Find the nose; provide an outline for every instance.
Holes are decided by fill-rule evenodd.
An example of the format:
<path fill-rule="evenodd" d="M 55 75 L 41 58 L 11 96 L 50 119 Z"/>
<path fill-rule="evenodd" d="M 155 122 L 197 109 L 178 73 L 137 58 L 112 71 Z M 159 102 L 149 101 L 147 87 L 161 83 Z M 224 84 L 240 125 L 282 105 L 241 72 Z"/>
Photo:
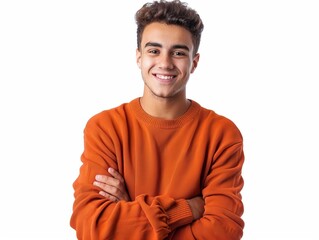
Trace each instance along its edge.
<path fill-rule="evenodd" d="M 174 67 L 172 56 L 170 53 L 163 53 L 163 51 L 159 59 L 159 67 L 163 69 L 173 69 Z"/>

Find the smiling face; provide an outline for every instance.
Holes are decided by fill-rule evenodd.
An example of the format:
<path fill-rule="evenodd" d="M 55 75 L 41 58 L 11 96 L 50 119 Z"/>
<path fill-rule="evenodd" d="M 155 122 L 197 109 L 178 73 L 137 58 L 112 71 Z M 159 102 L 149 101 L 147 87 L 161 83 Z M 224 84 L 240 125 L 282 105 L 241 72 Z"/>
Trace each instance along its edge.
<path fill-rule="evenodd" d="M 193 54 L 194 48 L 191 33 L 184 28 L 176 25 L 168 25 L 163 23 L 155 22 L 146 26 L 143 33 L 140 48 L 136 53 L 137 64 L 141 70 L 142 77 L 144 82 L 144 97 L 152 96 L 153 97 L 166 98 L 178 100 L 185 100 L 186 96 L 186 85 L 191 73 L 193 73 L 197 65 L 199 58 L 199 54 Z"/>

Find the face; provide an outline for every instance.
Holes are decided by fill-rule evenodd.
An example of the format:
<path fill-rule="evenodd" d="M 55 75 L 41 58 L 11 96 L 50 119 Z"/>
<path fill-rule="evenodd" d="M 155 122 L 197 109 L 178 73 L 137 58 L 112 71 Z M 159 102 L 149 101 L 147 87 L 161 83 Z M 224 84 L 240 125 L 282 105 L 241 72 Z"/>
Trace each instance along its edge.
<path fill-rule="evenodd" d="M 182 27 L 175 25 L 170 25 L 155 22 L 150 24 L 145 27 L 142 37 L 140 49 L 137 50 L 136 56 L 138 65 L 141 70 L 142 77 L 144 82 L 144 96 L 154 96 L 162 98 L 186 98 L 186 85 L 191 73 L 193 73 L 197 65 L 199 58 L 199 54 L 194 55 L 194 50 L 191 33 Z"/>

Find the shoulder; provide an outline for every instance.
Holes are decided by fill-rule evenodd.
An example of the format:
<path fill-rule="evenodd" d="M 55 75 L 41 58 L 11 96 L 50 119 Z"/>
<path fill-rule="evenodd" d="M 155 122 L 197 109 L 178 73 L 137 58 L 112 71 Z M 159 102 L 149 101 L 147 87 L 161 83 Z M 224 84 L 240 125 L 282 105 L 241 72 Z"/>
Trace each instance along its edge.
<path fill-rule="evenodd" d="M 200 106 L 200 120 L 204 125 L 210 133 L 221 138 L 233 139 L 234 140 L 240 142 L 242 141 L 242 135 L 240 130 L 235 123 L 235 122 L 226 116 L 223 115 L 215 112 L 214 110 L 210 109 Z"/>
<path fill-rule="evenodd" d="M 105 128 L 114 127 L 123 123 L 124 122 L 128 121 L 126 120 L 130 114 L 130 109 L 129 107 L 130 103 L 123 103 L 113 108 L 107 109 L 99 112 L 94 115 L 87 121 L 86 128 L 93 127 L 98 127 Z"/>

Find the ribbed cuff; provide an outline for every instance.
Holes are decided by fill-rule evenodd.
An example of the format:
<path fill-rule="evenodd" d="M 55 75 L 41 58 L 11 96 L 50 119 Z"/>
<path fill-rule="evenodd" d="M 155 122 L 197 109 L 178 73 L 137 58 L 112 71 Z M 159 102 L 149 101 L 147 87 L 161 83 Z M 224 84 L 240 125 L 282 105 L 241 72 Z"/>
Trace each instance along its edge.
<path fill-rule="evenodd" d="M 182 199 L 178 200 L 176 200 L 176 206 L 174 203 L 174 207 L 170 208 L 171 209 L 166 210 L 166 212 L 169 218 L 168 221 L 168 223 L 171 229 L 172 230 L 176 229 L 176 228 L 190 223 L 193 221 L 193 217 L 191 209 L 186 200 Z"/>

